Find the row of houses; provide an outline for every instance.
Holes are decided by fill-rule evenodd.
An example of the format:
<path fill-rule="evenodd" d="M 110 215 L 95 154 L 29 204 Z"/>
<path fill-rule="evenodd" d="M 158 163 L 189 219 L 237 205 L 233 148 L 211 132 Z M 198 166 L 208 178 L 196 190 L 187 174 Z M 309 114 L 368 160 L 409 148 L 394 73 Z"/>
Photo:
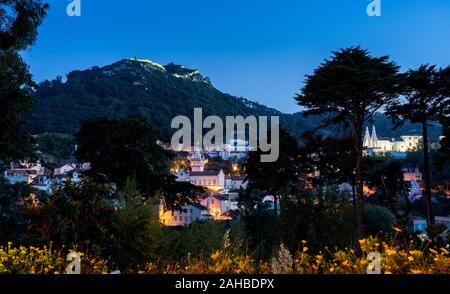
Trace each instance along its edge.
<path fill-rule="evenodd" d="M 73 162 L 64 163 L 54 168 L 45 167 L 40 162 L 32 163 L 23 162 L 21 163 L 12 163 L 7 170 L 4 171 L 3 177 L 11 184 L 23 183 L 28 184 L 34 188 L 51 194 L 52 189 L 55 185 L 59 185 L 68 180 L 75 181 L 79 181 L 83 172 L 90 169 L 90 164 L 86 163 L 80 164 Z"/>
<path fill-rule="evenodd" d="M 419 148 L 423 138 L 423 136 L 415 135 L 405 135 L 398 138 L 386 138 L 378 137 L 375 126 L 373 126 L 372 133 L 369 132 L 369 128 L 367 126 L 363 141 L 363 146 L 368 154 L 373 153 L 381 153 L 400 154 L 416 150 Z"/>
<path fill-rule="evenodd" d="M 222 169 L 218 170 L 206 170 L 205 168 L 208 161 L 205 157 L 206 151 L 202 151 L 196 150 L 188 155 L 187 159 L 190 163 L 190 170 L 182 169 L 176 171 L 175 174 L 178 181 L 190 182 L 194 185 L 204 187 L 208 191 L 200 196 L 198 203 L 190 204 L 183 206 L 181 210 L 175 211 L 168 211 L 164 209 L 163 203 L 161 203 L 159 213 L 160 221 L 163 225 L 170 226 L 187 226 L 196 221 L 210 220 L 223 221 L 232 220 L 236 214 L 238 207 L 238 203 L 237 199 L 240 191 L 247 189 L 247 184 L 243 175 L 226 175 Z"/>
<path fill-rule="evenodd" d="M 170 226 L 187 226 L 196 221 L 205 221 L 207 220 L 224 221 L 232 220 L 238 207 L 237 197 L 229 194 L 219 194 L 208 191 L 199 198 L 199 203 L 195 203 L 186 205 L 179 210 L 172 211 L 164 209 L 164 205 L 161 204 L 159 213 L 160 221 L 163 225 Z"/>

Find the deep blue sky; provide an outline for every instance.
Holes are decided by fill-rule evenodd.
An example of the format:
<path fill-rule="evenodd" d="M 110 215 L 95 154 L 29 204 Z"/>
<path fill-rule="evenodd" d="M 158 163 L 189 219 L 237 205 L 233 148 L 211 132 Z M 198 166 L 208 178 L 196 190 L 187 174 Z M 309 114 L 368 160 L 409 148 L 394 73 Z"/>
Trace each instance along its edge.
<path fill-rule="evenodd" d="M 84 69 L 94 65 L 106 65 L 123 58 L 137 57 L 150 59 L 162 64 L 173 62 L 200 69 L 203 74 L 210 77 L 217 88 L 231 94 L 251 99 L 286 112 L 299 111 L 292 98 L 302 85 L 304 78 L 334 50 L 353 45 L 362 45 L 377 55 L 389 55 L 405 70 L 423 63 L 430 63 L 446 66 L 450 64 L 450 0 L 382 0 L 382 17 L 367 17 L 366 10 L 369 0 L 157 0 L 82 0 L 82 16 L 69 18 L 65 11 L 69 0 L 47 0 L 51 7 L 45 21 L 39 31 L 39 40 L 33 48 L 23 53 L 36 80 L 51 79 L 59 75 L 63 76 L 73 69 Z"/>

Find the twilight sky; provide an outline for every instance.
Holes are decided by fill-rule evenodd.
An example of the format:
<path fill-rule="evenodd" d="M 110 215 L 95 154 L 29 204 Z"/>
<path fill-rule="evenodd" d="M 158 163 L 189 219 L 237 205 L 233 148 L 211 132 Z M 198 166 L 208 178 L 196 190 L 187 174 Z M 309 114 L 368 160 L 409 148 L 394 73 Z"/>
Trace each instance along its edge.
<path fill-rule="evenodd" d="M 286 112 L 295 112 L 299 110 L 292 97 L 301 89 L 305 74 L 309 74 L 334 50 L 354 45 L 360 45 L 368 49 L 375 55 L 389 55 L 406 70 L 424 63 L 430 63 L 442 66 L 450 65 L 450 0 L 381 0 L 383 14 L 379 17 L 368 17 L 365 8 L 372 1 L 366 0 L 147 0 L 81 0 L 81 17 L 70 17 L 65 13 L 69 0 L 47 0 L 51 7 L 45 20 L 39 31 L 39 39 L 35 46 L 23 53 L 36 81 L 55 78 L 58 74 L 64 76 L 71 70 L 88 68 L 94 65 L 103 66 L 124 58 L 136 57 L 147 58 L 162 64 L 172 62 L 199 69 L 203 74 L 210 77 L 214 85 L 221 91 L 250 99 Z"/>

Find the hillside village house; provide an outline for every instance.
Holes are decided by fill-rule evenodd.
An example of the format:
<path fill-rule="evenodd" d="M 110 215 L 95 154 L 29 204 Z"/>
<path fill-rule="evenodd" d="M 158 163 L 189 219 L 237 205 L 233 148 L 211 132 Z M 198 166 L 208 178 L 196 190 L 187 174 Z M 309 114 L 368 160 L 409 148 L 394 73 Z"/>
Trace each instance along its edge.
<path fill-rule="evenodd" d="M 54 169 L 54 176 L 63 175 L 71 171 L 76 169 L 76 167 L 72 164 L 65 164 L 61 166 Z"/>
<path fill-rule="evenodd" d="M 75 163 L 67 163 L 53 169 L 46 168 L 39 163 L 29 163 L 11 164 L 9 169 L 4 172 L 3 177 L 12 184 L 21 183 L 27 183 L 38 190 L 47 192 L 51 194 L 53 186 L 62 184 L 69 179 L 75 182 L 79 182 L 81 179 L 82 172 L 90 169 L 90 163 L 84 163 L 80 165 Z"/>
<path fill-rule="evenodd" d="M 422 181 L 422 174 L 418 168 L 414 168 L 416 169 L 403 169 L 403 173 L 404 181 L 410 181 L 408 182 L 418 181 Z"/>
<path fill-rule="evenodd" d="M 226 176 L 225 183 L 226 190 L 227 189 L 238 190 L 247 188 L 247 182 L 245 182 L 245 176 Z"/>
<path fill-rule="evenodd" d="M 205 151 L 195 150 L 186 157 L 190 164 L 190 170 L 186 170 L 182 168 L 177 168 L 172 170 L 178 182 L 189 182 L 194 185 L 206 188 L 208 192 L 201 196 L 198 204 L 187 205 L 180 211 L 165 211 L 162 203 L 160 207 L 160 221 L 163 225 L 170 226 L 186 226 L 197 220 L 214 220 L 218 221 L 231 220 L 233 212 L 238 209 L 237 197 L 241 189 L 246 189 L 245 176 L 226 176 L 222 169 L 217 171 L 211 170 L 206 170 L 205 167 L 208 161 L 204 156 Z M 236 146 L 240 146 L 243 142 L 237 142 Z M 237 164 L 235 172 L 238 168 Z"/>
<path fill-rule="evenodd" d="M 212 220 L 213 218 L 209 213 L 209 209 L 203 205 L 197 204 L 192 204 L 183 206 L 181 210 L 170 211 L 164 209 L 164 205 L 160 203 L 159 216 L 160 223 L 166 226 L 187 226 L 191 224 L 196 221 L 201 221 Z"/>
<path fill-rule="evenodd" d="M 4 173 L 4 178 L 12 184 L 20 183 L 24 183 L 31 184 L 36 177 L 44 175 L 46 170 L 40 163 L 33 164 L 25 163 L 21 163 L 19 164 L 11 164 L 9 168 Z"/>
<path fill-rule="evenodd" d="M 398 152 L 402 152 L 402 153 L 410 151 L 417 150 L 419 147 L 423 137 L 421 136 L 405 135 L 400 137 L 400 139 L 390 138 L 378 138 L 375 126 L 373 126 L 372 133 L 371 135 L 367 126 L 363 142 L 363 147 L 367 149 L 372 149 L 375 153 Z"/>
<path fill-rule="evenodd" d="M 219 171 L 208 171 L 196 172 L 192 172 L 189 174 L 190 180 L 191 183 L 198 186 L 201 186 L 213 191 L 219 191 L 225 188 L 225 175 L 222 169 Z"/>
<path fill-rule="evenodd" d="M 213 216 L 214 220 L 232 220 L 229 214 L 231 210 L 231 202 L 228 197 L 219 194 L 215 194 L 210 192 L 203 196 L 200 201 L 200 204 L 207 208 L 209 210 L 209 214 Z"/>

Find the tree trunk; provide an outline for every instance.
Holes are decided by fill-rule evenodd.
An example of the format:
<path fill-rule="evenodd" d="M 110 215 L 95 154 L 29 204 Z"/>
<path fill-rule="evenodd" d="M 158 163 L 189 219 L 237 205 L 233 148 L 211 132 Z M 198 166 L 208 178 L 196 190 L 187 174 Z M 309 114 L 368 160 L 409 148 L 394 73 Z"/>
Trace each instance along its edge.
<path fill-rule="evenodd" d="M 353 137 L 355 146 L 355 161 L 356 159 L 355 168 L 355 188 L 356 192 L 355 197 L 355 206 L 357 229 L 357 233 L 359 238 L 363 237 L 364 233 L 363 218 L 363 214 L 362 210 L 363 206 L 363 190 L 362 167 L 363 152 L 362 131 L 362 123 L 357 122 L 353 122 Z"/>
<path fill-rule="evenodd" d="M 434 224 L 434 219 L 432 209 L 432 203 L 431 194 L 430 179 L 429 156 L 428 137 L 427 120 L 422 122 L 423 132 L 423 146 L 424 168 L 423 172 L 424 186 L 424 195 L 426 198 L 427 219 L 427 223 L 428 227 Z"/>
<path fill-rule="evenodd" d="M 272 196 L 274 197 L 274 212 L 275 222 L 277 222 L 278 218 L 278 199 L 277 195 Z"/>

